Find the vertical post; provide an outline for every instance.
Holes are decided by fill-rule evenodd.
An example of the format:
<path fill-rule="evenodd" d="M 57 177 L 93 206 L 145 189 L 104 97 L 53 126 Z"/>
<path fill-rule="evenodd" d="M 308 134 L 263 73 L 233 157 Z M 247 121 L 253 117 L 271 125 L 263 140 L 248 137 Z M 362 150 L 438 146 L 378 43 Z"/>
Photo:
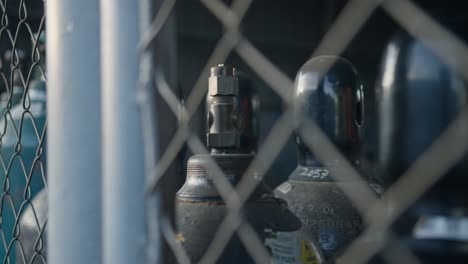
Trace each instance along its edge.
<path fill-rule="evenodd" d="M 155 174 L 159 143 L 158 136 L 158 130 L 156 112 L 156 104 L 154 98 L 154 80 L 153 53 L 151 48 L 145 48 L 140 51 L 139 78 L 141 118 L 144 142 L 144 156 L 146 180 L 150 184 L 153 180 Z M 161 228 L 162 208 L 161 204 L 162 198 L 158 187 L 157 190 L 146 189 L 146 197 L 145 205 L 146 211 L 146 227 L 147 231 L 145 256 L 147 257 L 147 263 L 161 263 L 162 257 Z M 151 26 L 154 15 L 153 10 L 153 0 L 139 0 L 139 16 L 139 26 L 143 42 L 145 34 L 151 31 Z"/>
<path fill-rule="evenodd" d="M 47 22 L 48 114 L 48 157 L 49 210 L 48 233 L 48 264 L 64 264 L 101 263 L 101 138 L 100 53 L 99 0 L 48 0 L 46 7 Z"/>
<path fill-rule="evenodd" d="M 176 50 L 176 31 L 175 10 L 172 10 L 163 24 L 153 42 L 151 48 L 153 52 L 152 57 L 154 70 L 159 73 L 159 78 L 164 78 L 172 91 L 176 95 L 181 96 L 181 90 L 177 81 Z M 182 150 L 177 157 L 172 161 L 160 180 L 160 184 L 165 187 L 161 191 L 162 209 L 174 225 L 175 218 L 175 195 L 178 189 L 185 181 L 185 175 L 182 174 L 184 170 L 180 168 L 180 160 L 185 153 Z M 168 103 L 159 93 L 155 93 L 154 99 L 155 103 L 154 114 L 165 118 L 157 119 L 158 125 L 157 130 L 159 142 L 158 148 L 158 152 L 162 154 L 166 151 L 178 128 L 178 124 L 177 115 L 174 115 Z M 152 9 L 156 17 L 162 13 L 166 12 L 170 2 L 176 1 L 157 0 L 152 3 L 154 5 Z M 153 88 L 157 90 L 157 86 Z M 168 250 L 162 249 L 166 252 Z"/>
<path fill-rule="evenodd" d="M 139 61 L 139 53 L 138 48 L 139 38 L 138 1 L 118 0 L 101 0 L 101 45 L 103 104 L 102 112 L 103 125 L 103 264 L 125 264 L 130 263 L 143 264 L 145 257 L 144 252 L 145 232 L 144 189 L 145 179 L 144 168 L 143 135 L 137 96 Z"/>

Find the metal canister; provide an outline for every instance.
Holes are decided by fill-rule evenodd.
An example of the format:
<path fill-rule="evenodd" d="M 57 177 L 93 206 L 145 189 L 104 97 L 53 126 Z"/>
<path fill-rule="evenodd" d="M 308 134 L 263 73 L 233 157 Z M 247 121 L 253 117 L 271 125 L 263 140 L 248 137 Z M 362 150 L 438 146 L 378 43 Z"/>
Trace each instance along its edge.
<path fill-rule="evenodd" d="M 288 181 L 280 185 L 275 191 L 275 195 L 286 200 L 290 208 L 301 220 L 304 226 L 303 231 L 316 239 L 323 251 L 326 259 L 332 261 L 360 234 L 364 226 L 359 212 L 342 190 L 339 185 L 347 185 L 350 189 L 358 183 L 352 181 L 338 182 L 332 177 L 331 172 L 334 168 L 342 166 L 343 160 L 329 160 L 325 162 L 321 162 L 308 147 L 301 136 L 297 134 L 296 139 L 299 155 L 298 166 L 289 177 Z M 295 82 L 295 98 L 298 105 L 295 117 L 300 127 L 305 122 L 312 119 L 328 138 L 351 164 L 359 167 L 359 153 L 361 146 L 360 132 L 364 114 L 364 98 L 362 85 L 356 69 L 350 62 L 342 58 L 334 56 L 320 56 L 310 60 L 299 70 Z"/>
<path fill-rule="evenodd" d="M 217 231 L 229 210 L 213 182 L 215 178 L 224 176 L 214 174 L 210 167 L 211 162 L 215 162 L 223 172 L 227 179 L 234 187 L 244 177 L 256 177 L 255 172 L 251 175 L 244 175 L 255 155 L 250 153 L 243 153 L 239 150 L 242 121 L 239 112 L 236 98 L 238 94 L 238 82 L 234 68 L 222 65 L 212 68 L 209 84 L 209 94 L 212 98 L 208 118 L 207 146 L 211 149 L 211 154 L 203 155 L 194 155 L 188 160 L 186 182 L 176 195 L 176 216 L 178 227 L 179 237 L 192 262 L 199 262 L 213 240 Z M 323 261 L 320 251 L 313 241 L 302 237 L 300 233 L 301 223 L 297 217 L 289 211 L 283 200 L 277 198 L 259 186 L 246 202 L 242 209 L 241 214 L 253 227 L 272 256 L 273 263 L 319 263 Z M 219 259 L 219 263 L 250 263 L 254 261 L 236 233 L 229 240 Z"/>
<path fill-rule="evenodd" d="M 383 59 L 377 86 L 380 95 L 379 128 L 380 151 L 379 156 L 380 165 L 389 173 L 386 182 L 393 183 L 420 158 L 456 118 L 463 108 L 467 106 L 468 98 L 466 83 L 454 69 L 445 64 L 444 60 L 422 43 L 403 32 L 398 32 L 388 43 Z M 393 227 L 394 231 L 400 234 L 415 253 L 421 257 L 424 263 L 465 263 L 468 257 L 468 196 L 465 191 L 468 182 L 466 178 L 468 160 L 466 156 L 447 171 L 443 177 L 401 217 Z M 433 39 L 442 46 L 445 39 Z M 457 53 L 449 55 L 454 59 L 459 58 Z M 468 125 L 464 132 L 468 133 Z"/>

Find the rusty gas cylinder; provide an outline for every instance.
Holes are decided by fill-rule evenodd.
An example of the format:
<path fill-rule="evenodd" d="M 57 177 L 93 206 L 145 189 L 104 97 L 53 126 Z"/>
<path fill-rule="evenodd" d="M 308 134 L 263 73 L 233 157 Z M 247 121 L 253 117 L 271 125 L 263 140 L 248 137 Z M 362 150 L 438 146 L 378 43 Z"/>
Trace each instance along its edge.
<path fill-rule="evenodd" d="M 217 177 L 225 177 L 228 182 L 234 186 L 244 177 L 256 177 L 255 170 L 249 175 L 244 175 L 255 156 L 251 152 L 245 153 L 239 148 L 243 121 L 241 119 L 236 98 L 238 94 L 238 81 L 234 68 L 222 65 L 212 68 L 209 83 L 209 94 L 212 98 L 208 118 L 207 146 L 212 150 L 210 154 L 192 156 L 188 161 L 186 182 L 178 192 L 176 198 L 176 215 L 179 237 L 191 261 L 198 262 L 202 259 L 229 211 L 219 192 L 212 181 Z M 301 222 L 287 207 L 283 200 L 275 198 L 272 194 L 259 186 L 247 200 L 240 213 L 243 218 L 242 222 L 249 222 L 271 255 L 273 263 L 322 263 L 323 259 L 319 249 L 312 240 L 305 239 L 300 235 Z M 235 232 L 225 245 L 217 263 L 250 263 L 254 262 L 248 250 Z M 211 162 L 215 162 L 225 175 L 216 175 L 210 167 Z M 228 225 L 223 228 L 233 227 Z"/>
<path fill-rule="evenodd" d="M 316 239 L 323 251 L 327 260 L 333 260 L 363 231 L 363 220 L 355 206 L 340 188 L 339 184 L 346 185 L 351 188 L 359 183 L 351 181 L 339 182 L 331 176 L 333 169 L 342 166 L 344 160 L 329 160 L 325 162 L 319 161 L 300 136 L 296 134 L 296 141 L 299 152 L 298 166 L 289 177 L 288 181 L 280 185 L 275 191 L 275 195 L 286 200 L 290 208 L 301 220 L 304 226 L 303 232 L 311 235 Z M 295 82 L 295 96 L 296 102 L 300 102 L 294 117 L 301 127 L 302 122 L 308 122 L 304 118 L 314 121 L 346 159 L 355 166 L 359 166 L 359 153 L 361 145 L 360 133 L 364 110 L 364 99 L 361 81 L 355 68 L 349 61 L 335 56 L 320 56 L 310 60 L 299 70 Z"/>

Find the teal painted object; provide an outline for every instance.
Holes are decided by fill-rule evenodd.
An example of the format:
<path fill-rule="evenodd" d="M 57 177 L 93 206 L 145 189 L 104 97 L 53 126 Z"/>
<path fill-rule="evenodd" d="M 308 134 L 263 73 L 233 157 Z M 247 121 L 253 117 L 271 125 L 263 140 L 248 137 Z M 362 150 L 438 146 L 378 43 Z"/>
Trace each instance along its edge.
<path fill-rule="evenodd" d="M 6 255 L 4 244 L 10 247 L 8 257 L 9 263 L 14 264 L 15 253 L 18 243 L 11 243 L 16 234 L 20 234 L 19 230 L 15 230 L 16 223 L 19 215 L 28 207 L 28 203 L 24 201 L 29 201 L 44 188 L 46 166 L 46 150 L 44 130 L 46 119 L 46 85 L 44 81 L 39 79 L 31 81 L 28 91 L 29 96 L 16 105 L 11 107 L 10 114 L 3 115 L 0 121 L 0 141 L 1 145 L 0 150 L 4 163 L 4 168 L 1 164 L 1 178 L 3 193 L 0 199 L 1 205 L 1 219 L 0 223 L 3 234 L 0 234 L 0 256 L 0 263 L 4 262 Z M 35 161 L 37 156 L 40 156 L 40 160 Z M 40 144 L 42 138 L 44 138 L 42 142 L 42 149 Z"/>
<path fill-rule="evenodd" d="M 11 105 L 12 107 L 18 104 L 22 101 L 23 94 L 24 92 L 22 87 L 18 86 L 14 86 L 13 89 L 13 94 L 11 100 Z M 2 94 L 0 101 L 0 114 L 1 114 L 0 118 L 3 118 L 5 114 L 5 112 L 7 108 L 9 98 L 9 94 L 5 92 L 5 93 Z"/>

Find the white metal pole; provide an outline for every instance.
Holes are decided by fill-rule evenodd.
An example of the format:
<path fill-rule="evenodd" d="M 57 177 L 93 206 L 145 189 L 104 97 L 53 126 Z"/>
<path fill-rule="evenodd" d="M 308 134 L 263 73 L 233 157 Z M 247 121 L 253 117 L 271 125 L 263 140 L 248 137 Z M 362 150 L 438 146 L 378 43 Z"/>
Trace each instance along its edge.
<path fill-rule="evenodd" d="M 46 6 L 47 42 L 48 102 L 48 153 L 49 157 L 47 161 L 49 192 L 48 253 L 48 263 L 55 264 L 90 264 L 102 262 L 101 253 L 101 121 L 100 59 L 99 1 L 91 0 L 48 0 Z"/>
<path fill-rule="evenodd" d="M 138 1 L 118 0 L 101 0 L 101 36 L 102 84 L 103 152 L 103 264 L 143 264 L 145 259 L 144 245 L 145 241 L 145 212 L 144 185 L 145 181 L 144 166 L 144 155 L 140 109 L 137 101 L 139 62 L 139 52 L 138 48 L 139 38 Z"/>

